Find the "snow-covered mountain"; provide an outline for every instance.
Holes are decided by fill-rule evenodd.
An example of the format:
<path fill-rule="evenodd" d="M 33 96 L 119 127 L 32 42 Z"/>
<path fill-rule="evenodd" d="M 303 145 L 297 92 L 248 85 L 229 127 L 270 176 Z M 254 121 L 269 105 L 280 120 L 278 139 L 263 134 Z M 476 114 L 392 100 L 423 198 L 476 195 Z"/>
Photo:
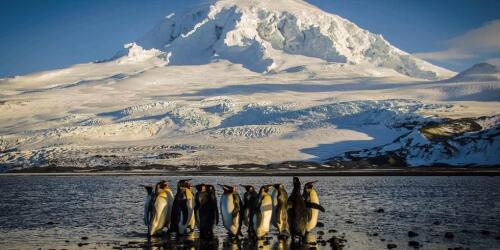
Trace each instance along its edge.
<path fill-rule="evenodd" d="M 128 58 L 141 59 L 146 55 L 155 56 L 160 50 L 169 65 L 190 65 L 205 64 L 214 60 L 223 59 L 242 65 L 248 69 L 258 72 L 275 72 L 306 64 L 311 60 L 292 56 L 297 55 L 320 59 L 330 63 L 366 64 L 388 68 L 411 77 L 427 79 L 437 79 L 449 77 L 452 72 L 430 64 L 394 47 L 380 35 L 376 35 L 360 28 L 353 23 L 336 15 L 327 13 L 301 0 L 222 0 L 193 9 L 185 13 L 173 14 L 169 15 L 141 39 L 135 43 L 129 45 L 118 56 L 127 55 Z M 139 57 L 136 52 L 141 48 L 145 50 Z"/>
<path fill-rule="evenodd" d="M 470 68 L 463 71 L 451 78 L 446 80 L 446 82 L 489 82 L 500 81 L 500 66 L 493 64 L 484 62 L 480 63 L 474 65 Z"/>
<path fill-rule="evenodd" d="M 500 102 L 498 81 L 443 80 L 455 74 L 416 58 L 392 46 L 379 35 L 375 35 L 338 16 L 329 14 L 300 0 L 222 0 L 199 6 L 184 13 L 170 14 L 142 38 L 129 44 L 112 59 L 100 62 L 75 65 L 67 68 L 37 73 L 0 80 L 0 171 L 31 166 L 139 166 L 155 164 L 188 165 L 255 163 L 263 164 L 287 161 L 314 161 L 337 166 L 338 162 L 368 158 L 398 159 L 397 163 L 415 166 L 443 163 L 455 165 L 500 165 L 499 150 Z M 465 71 L 452 79 L 467 75 L 492 75 L 489 66 L 480 66 L 480 70 Z"/>

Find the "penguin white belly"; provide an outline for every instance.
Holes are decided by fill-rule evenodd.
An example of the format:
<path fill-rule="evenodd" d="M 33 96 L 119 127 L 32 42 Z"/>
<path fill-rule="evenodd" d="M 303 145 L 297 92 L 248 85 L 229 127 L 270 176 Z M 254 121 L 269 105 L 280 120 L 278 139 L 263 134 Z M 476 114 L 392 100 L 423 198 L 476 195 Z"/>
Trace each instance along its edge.
<path fill-rule="evenodd" d="M 165 225 L 167 214 L 167 210 L 168 210 L 166 197 L 158 196 L 155 201 L 154 208 L 154 213 L 152 217 L 151 225 L 151 229 L 150 232 L 152 236 L 162 229 Z"/>
<path fill-rule="evenodd" d="M 169 190 L 167 191 L 166 192 L 167 197 L 166 195 L 167 206 L 165 223 L 165 227 L 170 227 L 172 210 L 173 206 L 174 196 L 172 191 L 170 190 Z"/>
<path fill-rule="evenodd" d="M 308 212 L 312 215 L 310 216 L 312 217 L 308 218 L 308 222 L 306 226 L 306 231 L 310 232 L 311 231 L 316 227 L 318 220 L 319 214 L 319 210 L 315 209 L 308 208 Z M 311 191 L 308 202 L 312 203 L 320 205 L 319 204 L 319 199 L 316 192 L 314 191 L 315 190 Z"/>
<path fill-rule="evenodd" d="M 272 215 L 273 211 L 272 210 L 272 202 L 271 197 L 268 195 L 262 200 L 260 208 L 260 212 L 256 213 L 253 218 L 254 228 L 256 234 L 259 238 L 264 236 L 269 232 Z"/>
<path fill-rule="evenodd" d="M 223 195 L 221 198 L 221 211 L 223 222 L 224 227 L 231 233 L 235 235 L 238 233 L 238 226 L 240 225 L 233 225 L 233 218 L 232 214 L 234 210 L 234 204 L 233 195 Z M 235 219 L 238 221 L 239 217 Z"/>

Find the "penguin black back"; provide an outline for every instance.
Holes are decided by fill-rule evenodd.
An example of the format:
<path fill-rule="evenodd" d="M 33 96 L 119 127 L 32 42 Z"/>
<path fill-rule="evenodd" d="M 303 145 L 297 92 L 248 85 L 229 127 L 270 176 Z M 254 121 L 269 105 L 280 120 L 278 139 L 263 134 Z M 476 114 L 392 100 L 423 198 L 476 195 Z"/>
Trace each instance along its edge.
<path fill-rule="evenodd" d="M 289 229 L 293 239 L 294 236 L 299 236 L 303 240 L 306 234 L 307 216 L 307 210 L 306 203 L 301 193 L 301 186 L 300 181 L 297 177 L 293 177 L 293 189 L 291 194 L 287 202 L 288 219 L 289 225 Z"/>
<path fill-rule="evenodd" d="M 171 219 L 171 231 L 174 232 L 178 233 L 179 229 L 178 225 L 181 219 L 181 214 L 185 214 L 182 216 L 186 221 L 187 217 L 187 208 L 185 205 L 186 201 L 186 197 L 184 195 L 183 189 L 188 188 L 190 187 L 189 182 L 192 179 L 186 179 L 184 180 L 179 180 L 177 184 L 177 191 L 175 195 L 172 208 Z"/>
<path fill-rule="evenodd" d="M 255 189 L 252 185 L 240 185 L 245 188 L 246 192 L 244 193 L 243 200 L 243 204 L 242 211 L 244 224 L 248 227 L 248 232 L 251 236 L 252 235 L 254 234 L 253 229 L 253 218 L 258 201 L 258 194 Z"/>
<path fill-rule="evenodd" d="M 218 223 L 218 214 L 217 201 L 215 193 L 215 188 L 211 185 L 200 184 L 196 186 L 197 191 L 196 196 L 195 212 L 197 224 L 200 231 L 200 236 L 203 238 L 208 238 L 213 236 L 213 230 L 214 226 Z"/>

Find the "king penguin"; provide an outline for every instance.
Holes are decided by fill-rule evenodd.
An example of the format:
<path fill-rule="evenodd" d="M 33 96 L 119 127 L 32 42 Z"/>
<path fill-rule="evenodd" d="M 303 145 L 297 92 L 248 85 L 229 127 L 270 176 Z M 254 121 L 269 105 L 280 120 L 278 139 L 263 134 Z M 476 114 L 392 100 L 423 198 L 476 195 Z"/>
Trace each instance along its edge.
<path fill-rule="evenodd" d="M 234 186 L 222 185 L 219 184 L 223 189 L 224 192 L 220 200 L 220 208 L 224 227 L 226 228 L 231 236 L 236 237 L 241 234 L 242 214 L 242 203 L 241 199 Z"/>
<path fill-rule="evenodd" d="M 269 232 L 271 219 L 272 215 L 272 200 L 270 195 L 268 194 L 270 185 L 265 185 L 260 188 L 259 193 L 257 205 L 254 212 L 253 219 L 253 230 L 257 239 L 261 239 Z"/>
<path fill-rule="evenodd" d="M 171 227 L 172 231 L 180 235 L 184 235 L 193 232 L 195 227 L 194 205 L 195 201 L 192 189 L 189 183 L 190 179 L 185 180 L 180 180 L 177 185 L 177 192 L 174 199 L 172 211 Z"/>
<path fill-rule="evenodd" d="M 144 205 L 144 217 L 143 219 L 145 224 L 148 228 L 149 231 L 150 222 L 151 220 L 152 202 L 154 199 L 153 187 L 150 185 L 139 185 L 146 189 L 147 195 L 145 198 Z"/>
<path fill-rule="evenodd" d="M 306 202 L 308 219 L 306 230 L 307 232 L 311 232 L 316 226 L 318 221 L 319 213 L 319 211 L 325 212 L 325 210 L 320 204 L 319 198 L 317 193 L 313 185 L 313 184 L 317 182 L 318 181 L 312 181 L 314 182 L 309 182 L 304 185 L 303 197 Z"/>
<path fill-rule="evenodd" d="M 288 221 L 290 233 L 292 237 L 293 242 L 297 236 L 301 242 L 305 242 L 306 238 L 307 214 L 307 210 L 306 203 L 301 193 L 301 184 L 299 178 L 293 176 L 293 189 L 291 194 L 287 201 Z"/>
<path fill-rule="evenodd" d="M 218 214 L 217 201 L 215 192 L 215 188 L 211 185 L 199 184 L 195 186 L 197 191 L 195 197 L 195 213 L 196 223 L 200 233 L 200 238 L 209 238 L 213 236 L 213 230 L 216 224 L 218 224 Z"/>
<path fill-rule="evenodd" d="M 243 213 L 242 212 L 243 220 L 243 224 L 248 228 L 248 232 L 251 236 L 254 232 L 253 231 L 253 215 L 255 207 L 257 204 L 258 198 L 258 194 L 253 186 L 249 185 L 240 185 L 245 188 L 246 192 L 244 193 L 243 200 L 243 209 L 242 207 Z"/>
<path fill-rule="evenodd" d="M 149 235 L 155 235 L 165 227 L 169 228 L 170 224 L 170 219 L 172 208 L 174 197 L 173 199 L 173 194 L 166 181 L 160 181 L 156 186 L 152 206 L 150 206 L 151 212 L 149 231 Z"/>
<path fill-rule="evenodd" d="M 273 184 L 274 189 L 271 196 L 273 204 L 272 223 L 278 231 L 280 236 L 283 237 L 289 236 L 289 231 L 287 215 L 287 203 L 288 195 L 285 188 L 283 184 Z"/>

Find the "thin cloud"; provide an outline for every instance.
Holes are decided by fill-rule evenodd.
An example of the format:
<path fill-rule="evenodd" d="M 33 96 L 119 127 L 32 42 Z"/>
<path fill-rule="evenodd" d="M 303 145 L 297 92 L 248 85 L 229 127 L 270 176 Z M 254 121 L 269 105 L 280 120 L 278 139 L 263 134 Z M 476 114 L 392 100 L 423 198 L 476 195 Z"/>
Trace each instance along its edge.
<path fill-rule="evenodd" d="M 453 60 L 468 59 L 477 57 L 481 54 L 494 53 L 500 51 L 500 20 L 498 19 L 487 23 L 480 27 L 469 31 L 457 37 L 453 38 L 448 41 L 448 49 L 441 51 L 418 53 L 413 54 L 420 58 L 428 60 L 446 61 Z"/>

